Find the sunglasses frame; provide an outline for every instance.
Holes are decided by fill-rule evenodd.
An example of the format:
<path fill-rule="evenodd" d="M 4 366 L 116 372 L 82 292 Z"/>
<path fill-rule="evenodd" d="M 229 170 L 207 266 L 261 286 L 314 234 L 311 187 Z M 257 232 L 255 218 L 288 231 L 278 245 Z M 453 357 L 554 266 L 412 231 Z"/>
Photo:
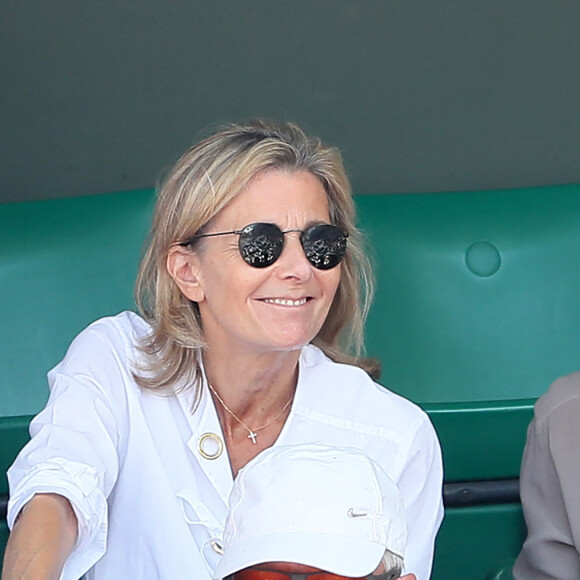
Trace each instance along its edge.
<path fill-rule="evenodd" d="M 300 234 L 300 242 L 307 259 L 312 266 L 320 270 L 328 270 L 337 266 L 345 256 L 348 234 L 336 225 L 325 223 L 314 224 L 303 230 L 299 229 L 283 230 L 275 224 L 264 222 L 256 222 L 237 230 L 200 234 L 178 244 L 182 246 L 190 246 L 200 238 L 230 235 L 239 235 L 238 248 L 242 257 L 247 264 L 256 268 L 265 268 L 275 263 L 279 258 L 283 250 L 286 234 L 295 232 Z M 323 235 L 311 240 L 312 233 L 323 231 L 332 234 L 331 239 L 325 239 Z M 320 251 L 326 249 L 325 253 Z"/>

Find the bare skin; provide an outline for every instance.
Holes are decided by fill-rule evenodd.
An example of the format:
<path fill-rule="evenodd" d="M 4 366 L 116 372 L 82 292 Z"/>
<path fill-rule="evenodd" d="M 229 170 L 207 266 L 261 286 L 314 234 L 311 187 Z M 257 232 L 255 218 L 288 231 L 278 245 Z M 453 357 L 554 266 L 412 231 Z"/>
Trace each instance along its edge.
<path fill-rule="evenodd" d="M 68 499 L 56 494 L 36 494 L 26 505 L 21 512 L 9 538 L 6 550 L 2 574 L 2 580 L 58 580 L 65 562 L 75 545 L 77 533 L 77 520 Z"/>
<path fill-rule="evenodd" d="M 230 392 L 220 388 L 220 394 L 230 410 L 244 423 L 252 429 L 257 429 L 256 444 L 252 442 L 247 429 L 229 413 L 224 408 L 220 401 L 214 397 L 214 402 L 223 431 L 233 476 L 235 477 L 241 468 L 263 450 L 272 446 L 278 437 L 290 412 L 291 404 L 281 413 L 280 412 L 293 397 L 296 385 L 297 357 L 290 361 L 278 361 L 282 367 L 291 362 L 289 373 L 260 374 L 248 373 L 239 370 L 231 380 L 223 379 L 219 381 L 212 378 L 213 375 L 209 369 L 214 367 L 204 360 L 210 384 L 240 384 L 240 375 L 249 380 L 245 397 L 242 390 Z M 221 394 L 222 389 L 227 391 L 226 398 Z M 264 429 L 258 429 L 265 424 Z M 255 387 L 259 384 L 262 388 Z"/>

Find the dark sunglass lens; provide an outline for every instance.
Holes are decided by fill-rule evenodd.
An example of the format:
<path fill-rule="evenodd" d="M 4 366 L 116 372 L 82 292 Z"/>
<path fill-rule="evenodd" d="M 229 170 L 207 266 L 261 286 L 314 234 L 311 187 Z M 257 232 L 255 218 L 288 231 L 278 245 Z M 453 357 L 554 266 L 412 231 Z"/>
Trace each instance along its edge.
<path fill-rule="evenodd" d="M 301 238 L 302 245 L 306 256 L 310 263 L 315 267 L 322 270 L 332 269 L 340 263 L 346 252 L 346 235 L 341 229 L 336 226 L 328 224 L 321 224 L 309 228 L 302 233 Z"/>
<path fill-rule="evenodd" d="M 282 252 L 284 241 L 284 237 L 280 229 L 275 224 L 261 223 L 256 223 L 244 227 L 240 234 L 239 241 L 239 250 L 244 260 L 251 266 L 258 268 L 264 268 L 269 266 L 275 262 Z"/>

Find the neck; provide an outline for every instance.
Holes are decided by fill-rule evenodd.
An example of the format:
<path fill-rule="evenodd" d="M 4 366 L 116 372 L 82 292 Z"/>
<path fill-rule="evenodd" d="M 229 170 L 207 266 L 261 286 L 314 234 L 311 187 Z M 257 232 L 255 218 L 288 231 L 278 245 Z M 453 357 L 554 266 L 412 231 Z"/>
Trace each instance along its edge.
<path fill-rule="evenodd" d="M 219 418 L 225 440 L 233 476 L 237 475 L 239 469 L 264 449 L 273 445 L 280 434 L 289 413 L 297 382 L 299 351 L 269 353 L 260 357 L 243 356 L 230 356 L 208 348 L 203 355 L 204 367 L 208 382 L 219 397 L 212 393 L 216 410 Z"/>
<path fill-rule="evenodd" d="M 208 347 L 203 356 L 204 368 L 208 382 L 235 416 L 251 427 L 258 426 L 280 411 L 293 396 L 297 384 L 299 350 L 287 352 L 275 352 L 255 357 L 223 357 Z M 223 427 L 236 426 L 236 421 L 218 401 L 219 414 Z"/>

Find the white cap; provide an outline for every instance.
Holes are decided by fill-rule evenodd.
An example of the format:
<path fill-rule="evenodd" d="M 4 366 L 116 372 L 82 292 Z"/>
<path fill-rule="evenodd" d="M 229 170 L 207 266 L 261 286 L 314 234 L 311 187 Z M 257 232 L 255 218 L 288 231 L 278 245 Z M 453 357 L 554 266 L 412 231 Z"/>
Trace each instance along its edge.
<path fill-rule="evenodd" d="M 369 575 L 379 566 L 386 549 L 404 558 L 407 536 L 406 520 L 402 501 L 398 488 L 381 467 L 362 452 L 353 448 L 340 448 L 317 444 L 275 446 L 265 450 L 239 471 L 230 496 L 230 510 L 224 530 L 224 554 L 216 569 L 214 578 L 223 578 L 237 571 L 261 563 L 282 561 L 312 566 L 332 573 L 356 577 Z"/>

